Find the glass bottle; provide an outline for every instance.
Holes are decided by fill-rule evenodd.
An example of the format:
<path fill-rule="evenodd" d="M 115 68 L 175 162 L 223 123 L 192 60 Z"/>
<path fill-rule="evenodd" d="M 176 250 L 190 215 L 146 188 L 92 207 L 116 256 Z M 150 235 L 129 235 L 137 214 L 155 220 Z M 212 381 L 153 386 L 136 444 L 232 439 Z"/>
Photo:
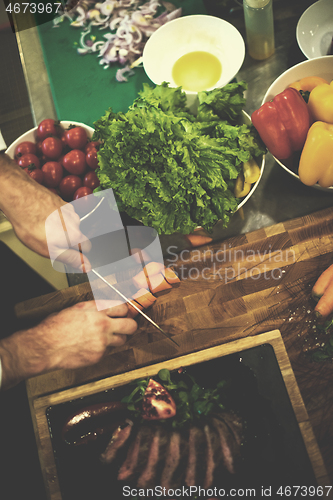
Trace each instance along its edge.
<path fill-rule="evenodd" d="M 244 15 L 245 23 L 248 52 L 251 57 L 257 60 L 262 60 L 267 58 L 273 54 L 275 50 L 273 14 L 272 0 L 243 0 Z"/>

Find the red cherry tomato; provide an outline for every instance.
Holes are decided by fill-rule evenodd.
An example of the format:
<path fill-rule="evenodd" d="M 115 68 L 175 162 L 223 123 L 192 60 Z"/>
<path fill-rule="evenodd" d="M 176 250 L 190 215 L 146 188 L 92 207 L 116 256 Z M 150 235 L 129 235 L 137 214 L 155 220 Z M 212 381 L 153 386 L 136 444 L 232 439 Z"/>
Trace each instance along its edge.
<path fill-rule="evenodd" d="M 83 149 L 87 142 L 88 138 L 86 131 L 83 127 L 79 126 L 76 126 L 66 130 L 64 134 L 68 145 L 71 149 Z"/>
<path fill-rule="evenodd" d="M 75 175 L 66 175 L 61 181 L 59 185 L 59 189 L 60 195 L 65 201 L 72 201 L 74 193 L 82 186 L 82 182 L 81 178 Z"/>
<path fill-rule="evenodd" d="M 70 173 L 76 175 L 80 175 L 84 173 L 86 169 L 86 165 L 85 154 L 81 150 L 75 149 L 67 153 L 62 160 L 62 164 L 65 169 Z"/>
<path fill-rule="evenodd" d="M 43 140 L 48 137 L 55 136 L 56 136 L 60 137 L 63 131 L 59 121 L 56 121 L 52 119 L 45 119 L 38 125 L 37 132 L 37 137 L 39 140 Z"/>
<path fill-rule="evenodd" d="M 24 141 L 17 145 L 14 152 L 14 158 L 16 159 L 20 157 L 25 154 L 30 153 L 36 155 L 37 153 L 37 148 L 35 143 L 28 141 Z"/>
<path fill-rule="evenodd" d="M 60 138 L 62 142 L 63 148 L 63 153 L 66 154 L 70 149 L 69 145 L 68 145 L 66 140 L 66 136 L 65 131 L 61 136 Z"/>
<path fill-rule="evenodd" d="M 83 182 L 83 186 L 88 187 L 92 190 L 93 190 L 99 186 L 100 185 L 100 181 L 97 175 L 94 171 L 89 171 L 85 176 Z"/>
<path fill-rule="evenodd" d="M 58 162 L 53 161 L 49 161 L 43 165 L 42 170 L 44 173 L 44 185 L 47 187 L 52 188 L 56 188 L 59 184 L 63 176 L 63 170 L 62 165 Z"/>
<path fill-rule="evenodd" d="M 57 163 L 58 161 L 62 166 L 63 164 L 63 159 L 65 155 L 66 154 L 61 154 L 61 156 L 57 159 Z"/>
<path fill-rule="evenodd" d="M 74 194 L 74 195 L 73 199 L 76 200 L 80 198 L 86 197 L 87 196 L 93 193 L 92 189 L 88 187 L 84 186 L 83 186 L 78 189 L 77 190 Z"/>
<path fill-rule="evenodd" d="M 37 182 L 37 183 L 42 184 L 44 183 L 44 174 L 41 169 L 37 168 L 31 168 L 28 167 L 24 168 L 24 170 L 29 176 Z"/>
<path fill-rule="evenodd" d="M 98 152 L 100 145 L 99 141 L 89 141 L 86 145 L 84 149 L 84 151 L 86 154 L 92 149 L 96 149 Z"/>
<path fill-rule="evenodd" d="M 47 162 L 51 160 L 44 155 L 43 155 L 40 157 L 39 158 L 41 166 L 45 164 Z M 58 159 L 57 161 L 59 161 Z"/>
<path fill-rule="evenodd" d="M 74 193 L 73 200 L 78 202 L 75 207 L 75 211 L 77 212 L 80 217 L 86 214 L 95 208 L 98 201 L 98 198 L 92 195 L 93 191 L 89 188 L 84 186 L 81 187 Z"/>
<path fill-rule="evenodd" d="M 97 151 L 96 148 L 92 148 L 87 152 L 86 157 L 86 162 L 91 169 L 97 169 L 98 165 Z"/>
<path fill-rule="evenodd" d="M 33 165 L 37 168 L 41 167 L 40 166 L 40 161 L 36 155 L 31 153 L 27 153 L 23 155 L 16 160 L 18 165 L 22 168 L 25 168 L 29 166 L 29 165 Z"/>
<path fill-rule="evenodd" d="M 44 155 L 48 158 L 52 160 L 57 160 L 60 156 L 62 152 L 62 143 L 60 139 L 56 137 L 49 137 L 45 139 L 44 140 L 42 144 L 42 151 Z"/>
<path fill-rule="evenodd" d="M 42 142 L 44 141 L 37 141 L 36 144 L 36 152 L 35 154 L 40 157 L 43 156 L 42 146 Z"/>

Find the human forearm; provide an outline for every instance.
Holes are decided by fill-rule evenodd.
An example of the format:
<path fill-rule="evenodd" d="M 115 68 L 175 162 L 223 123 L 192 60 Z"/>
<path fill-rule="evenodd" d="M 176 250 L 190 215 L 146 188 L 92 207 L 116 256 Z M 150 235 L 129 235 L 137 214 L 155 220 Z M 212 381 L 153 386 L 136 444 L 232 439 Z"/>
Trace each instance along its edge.
<path fill-rule="evenodd" d="M 44 357 L 35 348 L 35 344 L 32 337 L 33 335 L 33 330 L 27 330 L 23 331 L 19 331 L 12 335 L 0 341 L 0 355 L 2 366 L 2 380 L 1 389 L 7 389 L 26 379 L 43 372 L 46 368 L 45 363 L 45 353 Z"/>
<path fill-rule="evenodd" d="M 14 191 L 16 191 L 16 186 L 25 186 L 28 179 L 30 185 L 32 180 L 26 174 L 8 155 L 4 154 L 0 154 L 0 171 L 1 187 L 0 204 L 0 208 L 4 211 L 6 210 L 6 206 L 11 204 L 12 197 L 9 188 Z"/>
<path fill-rule="evenodd" d="M 91 365 L 97 363 L 105 353 L 107 347 L 121 345 L 126 341 L 127 335 L 131 335 L 136 331 L 137 325 L 134 320 L 126 317 L 128 310 L 127 305 L 110 301 L 106 301 L 104 310 L 98 312 L 94 301 L 80 303 L 48 317 L 38 325 L 29 329 L 19 331 L 0 341 L 0 357 L 2 361 L 2 389 L 7 389 L 28 378 L 57 369 L 72 369 Z"/>
<path fill-rule="evenodd" d="M 36 186 L 36 182 L 32 179 L 12 160 L 6 154 L 0 154 L 0 178 L 1 182 L 0 203 L 0 209 L 3 211 L 10 221 L 14 223 L 18 221 L 19 215 L 27 209 L 27 201 L 35 199 L 32 197 L 36 195 L 43 186 Z M 46 193 L 48 191 L 44 188 Z"/>
<path fill-rule="evenodd" d="M 12 160 L 6 155 L 0 155 L 0 207 L 11 222 L 18 238 L 30 249 L 45 257 L 49 257 L 50 245 L 54 254 L 63 262 L 81 270 L 83 258 L 85 262 L 85 270 L 89 271 L 90 267 L 87 257 L 72 249 L 68 252 L 68 244 L 63 229 L 55 224 L 51 232 L 51 238 L 46 239 L 45 222 L 50 215 L 61 211 L 63 214 L 63 207 L 66 206 L 66 226 L 74 246 L 78 242 L 85 242 L 84 252 L 89 251 L 89 243 L 79 229 L 80 221 L 78 214 L 76 214 L 72 205 L 64 202 L 61 198 L 33 180 Z"/>
<path fill-rule="evenodd" d="M 44 225 L 46 216 L 41 224 L 41 216 L 48 215 L 53 211 L 65 204 L 60 198 L 52 193 L 46 188 L 38 184 L 32 179 L 12 160 L 6 155 L 0 155 L 0 181 L 1 185 L 0 198 L 0 208 L 12 224 L 15 232 L 21 241 L 38 253 L 44 256 L 48 256 L 48 251 L 46 242 Z"/>

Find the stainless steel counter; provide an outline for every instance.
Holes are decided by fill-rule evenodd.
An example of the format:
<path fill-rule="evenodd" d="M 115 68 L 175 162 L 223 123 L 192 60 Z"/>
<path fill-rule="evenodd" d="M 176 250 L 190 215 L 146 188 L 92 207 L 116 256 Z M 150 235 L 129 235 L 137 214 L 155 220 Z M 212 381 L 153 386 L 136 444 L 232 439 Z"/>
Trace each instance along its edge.
<path fill-rule="evenodd" d="M 256 191 L 244 207 L 244 218 L 238 212 L 233 216 L 228 229 L 222 229 L 217 223 L 213 235 L 214 239 L 224 240 L 228 237 L 248 232 L 296 217 L 302 216 L 333 205 L 333 194 L 305 186 L 285 172 L 274 160 L 271 155 L 267 154 L 263 176 Z M 307 7 L 315 2 L 307 0 L 273 0 L 276 51 L 271 57 L 263 61 L 254 61 L 247 53 L 242 67 L 237 76 L 238 80 L 244 79 L 248 83 L 246 111 L 250 114 L 260 106 L 263 96 L 272 82 L 286 69 L 306 59 L 296 44 L 296 27 L 298 20 Z M 17 36 L 22 63 L 28 87 L 34 119 L 36 123 L 47 117 L 56 117 L 50 87 L 36 28 L 32 28 L 18 33 Z M 230 1 L 226 11 L 222 6 L 223 2 L 216 0 L 206 0 L 208 12 L 223 17 L 234 25 L 246 39 L 242 5 L 238 0 Z M 182 247 L 182 239 L 177 237 L 161 238 L 164 249 L 175 243 Z"/>

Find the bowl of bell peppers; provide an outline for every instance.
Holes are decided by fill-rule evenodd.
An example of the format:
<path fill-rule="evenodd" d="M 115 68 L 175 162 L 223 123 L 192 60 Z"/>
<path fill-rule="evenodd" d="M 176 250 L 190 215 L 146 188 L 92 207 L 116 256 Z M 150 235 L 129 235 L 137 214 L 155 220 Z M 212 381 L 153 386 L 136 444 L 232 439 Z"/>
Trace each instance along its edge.
<path fill-rule="evenodd" d="M 279 165 L 291 175 L 304 184 L 322 190 L 333 192 L 333 56 L 325 56 L 302 62 L 288 69 L 273 82 L 267 91 L 260 107 L 252 113 L 251 120 L 269 151 Z"/>

